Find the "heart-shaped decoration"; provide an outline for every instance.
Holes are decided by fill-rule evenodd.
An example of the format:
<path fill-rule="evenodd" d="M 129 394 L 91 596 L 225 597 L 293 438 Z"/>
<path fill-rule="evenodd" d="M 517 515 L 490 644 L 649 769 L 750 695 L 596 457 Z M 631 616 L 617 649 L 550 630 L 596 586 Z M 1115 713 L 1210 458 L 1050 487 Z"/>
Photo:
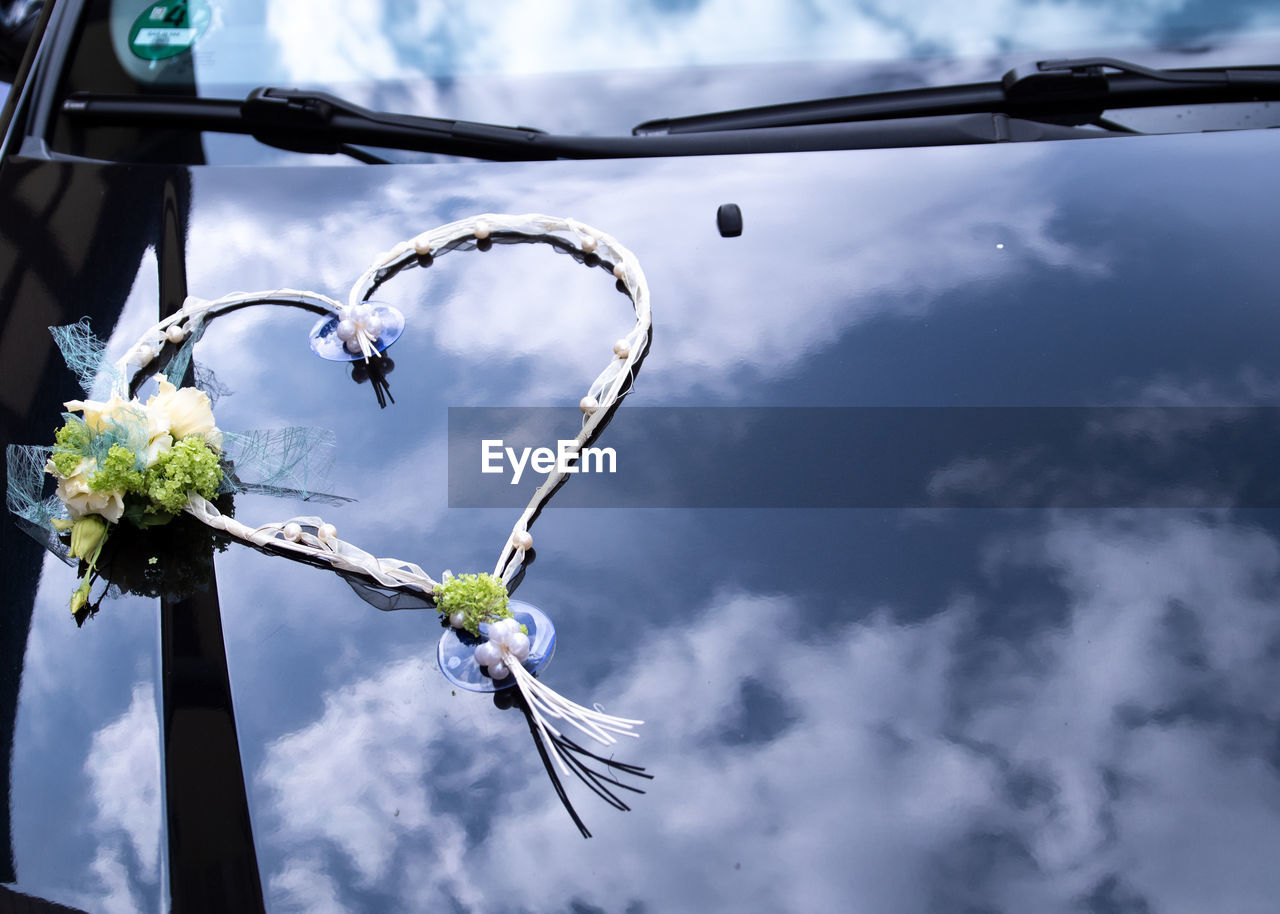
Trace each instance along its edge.
<path fill-rule="evenodd" d="M 551 469 L 505 538 L 492 572 L 432 578 L 416 562 L 375 556 L 340 538 L 335 526 L 316 516 L 296 517 L 251 525 L 220 511 L 213 502 L 219 491 L 229 491 L 223 449 L 230 440 L 216 425 L 208 395 L 194 387 L 179 387 L 207 322 L 223 312 L 248 306 L 297 305 L 321 314 L 309 337 L 313 350 L 323 358 L 375 365 L 405 329 L 405 319 L 396 309 L 369 302 L 379 286 L 401 272 L 473 242 L 483 246 L 493 239 L 546 242 L 569 251 L 588 265 L 608 269 L 634 305 L 635 328 L 612 345 L 609 362 L 581 400 L 582 426 L 569 453 L 588 446 L 632 383 L 649 344 L 650 319 L 648 282 L 635 256 L 611 236 L 575 220 L 536 214 L 486 214 L 456 221 L 418 235 L 377 256 L 353 286 L 345 304 L 316 292 L 287 289 L 231 294 L 212 300 L 189 297 L 179 311 L 153 325 L 112 365 L 105 364 L 102 346 L 84 323 L 52 329 L 66 358 L 88 393 L 103 374 L 112 382 L 110 399 L 67 402 L 68 415 L 53 448 L 10 448 L 9 508 L 34 526 L 70 534 L 69 553 L 87 568 L 71 602 L 73 612 L 87 605 L 99 555 L 112 527 L 125 521 L 141 527 L 165 524 L 180 512 L 262 550 L 327 566 L 354 581 L 391 590 L 417 592 L 431 599 L 448 625 L 437 651 L 442 673 L 455 685 L 478 692 L 517 687 L 545 763 L 549 757 L 562 775 L 575 774 L 620 809 L 628 807 L 600 781 L 623 787 L 612 774 L 592 770 L 590 759 L 614 771 L 646 777 L 640 769 L 591 754 L 572 741 L 565 732 L 566 723 L 599 743 L 612 746 L 620 735 L 634 737 L 641 722 L 607 714 L 566 700 L 533 675 L 550 659 L 555 643 L 554 625 L 537 607 L 508 601 L 508 591 L 533 546 L 530 525 L 571 472 L 568 465 Z M 157 393 L 144 403 L 129 393 L 162 366 Z M 549 761 L 546 767 L 576 823 L 587 836 Z M 41 500 L 45 472 L 59 481 L 56 496 Z"/>

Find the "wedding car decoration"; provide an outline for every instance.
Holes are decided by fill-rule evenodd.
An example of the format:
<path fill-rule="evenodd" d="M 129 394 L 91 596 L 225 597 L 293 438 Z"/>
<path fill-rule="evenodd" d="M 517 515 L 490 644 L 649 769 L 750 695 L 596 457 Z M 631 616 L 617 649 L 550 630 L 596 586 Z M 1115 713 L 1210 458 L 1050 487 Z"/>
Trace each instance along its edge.
<path fill-rule="evenodd" d="M 573 774 L 618 808 L 627 809 L 612 788 L 636 789 L 617 780 L 616 774 L 644 775 L 642 769 L 589 752 L 569 737 L 570 728 L 607 747 L 620 736 L 635 737 L 641 723 L 567 700 L 535 676 L 555 651 L 555 625 L 538 607 L 510 599 L 510 588 L 533 550 L 532 523 L 572 470 L 561 464 L 548 473 L 504 539 L 493 571 L 431 577 L 415 562 L 375 556 L 340 538 L 336 525 L 314 515 L 248 525 L 214 505 L 218 494 L 236 490 L 232 442 L 245 454 L 263 450 L 264 437 L 227 435 L 216 424 L 210 397 L 197 386 L 184 386 L 194 345 L 210 320 L 222 312 L 253 305 L 294 305 L 321 314 L 309 337 L 312 349 L 323 358 L 376 363 L 405 328 L 400 311 L 368 301 L 379 286 L 405 268 L 430 265 L 433 258 L 455 250 L 502 240 L 547 242 L 609 272 L 631 300 L 636 320 L 631 331 L 613 343 L 606 366 L 579 402 L 583 422 L 570 452 L 586 447 L 630 387 L 649 344 L 650 316 L 648 283 L 635 256 L 611 236 L 575 220 L 541 215 L 484 214 L 443 225 L 403 242 L 375 258 L 342 303 L 319 293 L 288 289 L 230 294 L 214 300 L 188 298 L 181 309 L 147 329 L 117 362 L 106 363 L 103 345 L 84 323 L 50 329 L 87 394 L 109 383 L 109 397 L 69 401 L 52 447 L 10 447 L 9 508 L 32 526 L 70 536 L 68 554 L 79 561 L 84 574 L 70 600 L 73 613 L 86 605 L 104 543 L 121 524 L 154 528 L 185 512 L 208 527 L 263 550 L 324 565 L 370 587 L 421 594 L 433 601 L 446 626 L 436 651 L 441 671 L 452 684 L 474 691 L 517 690 L 543 760 L 559 794 L 584 835 L 590 835 L 567 800 L 552 765 L 563 775 Z M 162 364 L 156 392 L 144 400 L 130 393 Z M 307 436 L 294 437 L 287 448 L 289 467 L 305 456 Z M 44 471 L 57 482 L 54 495 L 43 499 Z"/>

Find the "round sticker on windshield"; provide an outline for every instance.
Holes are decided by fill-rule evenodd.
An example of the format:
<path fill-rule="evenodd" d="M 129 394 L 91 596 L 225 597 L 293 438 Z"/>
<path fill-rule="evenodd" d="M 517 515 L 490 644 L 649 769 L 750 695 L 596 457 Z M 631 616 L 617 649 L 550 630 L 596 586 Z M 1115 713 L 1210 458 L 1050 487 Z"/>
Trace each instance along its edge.
<path fill-rule="evenodd" d="M 152 61 L 170 58 L 190 50 L 199 36 L 206 30 L 211 18 L 210 8 L 203 0 L 161 0 L 147 7 L 134 22 L 129 35 L 129 46 L 132 53 L 139 58 Z"/>

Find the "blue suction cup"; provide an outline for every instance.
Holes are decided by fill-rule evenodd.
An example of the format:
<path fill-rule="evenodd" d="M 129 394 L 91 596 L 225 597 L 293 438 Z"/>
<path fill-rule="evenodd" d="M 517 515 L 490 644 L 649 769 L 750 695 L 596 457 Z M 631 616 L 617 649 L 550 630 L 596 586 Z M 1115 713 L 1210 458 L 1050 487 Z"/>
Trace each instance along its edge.
<path fill-rule="evenodd" d="M 337 335 L 338 315 L 327 315 L 319 320 L 310 331 L 309 340 L 311 349 L 322 358 L 333 361 L 355 361 L 362 358 L 361 353 L 353 353 L 346 349 L 344 342 Z M 403 333 L 405 322 L 403 314 L 397 309 L 388 305 L 376 303 L 369 303 L 373 314 L 382 321 L 382 330 L 376 339 L 374 347 L 376 351 L 382 352 L 395 342 Z"/>
<path fill-rule="evenodd" d="M 465 631 L 449 628 L 438 643 L 437 657 L 440 670 L 451 683 L 463 689 L 476 692 L 494 692 L 515 686 L 515 678 L 512 674 L 495 682 L 474 659 L 474 649 L 486 639 L 474 637 Z M 554 653 L 556 636 L 554 626 L 542 611 L 530 604 L 511 599 L 508 606 L 516 620 L 527 627 L 530 641 L 530 653 L 523 665 L 528 672 L 535 673 L 550 661 Z M 480 626 L 482 635 L 487 634 L 488 624 Z"/>

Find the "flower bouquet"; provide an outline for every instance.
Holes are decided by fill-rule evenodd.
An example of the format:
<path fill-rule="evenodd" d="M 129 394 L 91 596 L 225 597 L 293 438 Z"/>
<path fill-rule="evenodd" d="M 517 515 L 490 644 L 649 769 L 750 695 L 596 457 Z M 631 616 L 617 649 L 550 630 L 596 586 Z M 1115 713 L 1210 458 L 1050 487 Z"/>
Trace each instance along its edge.
<path fill-rule="evenodd" d="M 70 556 L 80 560 L 84 569 L 80 584 L 70 599 L 71 612 L 78 614 L 87 604 L 101 553 L 112 526 L 125 521 L 141 529 L 167 523 L 185 508 L 192 494 L 212 500 L 224 479 L 220 458 L 223 436 L 215 424 L 208 394 L 193 387 L 178 388 L 161 376 L 158 391 L 144 403 L 135 398 L 127 401 L 116 393 L 108 401 L 76 400 L 66 402 L 66 421 L 56 434 L 55 445 L 43 469 L 57 479 L 57 496 L 69 516 L 51 519 L 55 529 L 70 532 Z"/>

